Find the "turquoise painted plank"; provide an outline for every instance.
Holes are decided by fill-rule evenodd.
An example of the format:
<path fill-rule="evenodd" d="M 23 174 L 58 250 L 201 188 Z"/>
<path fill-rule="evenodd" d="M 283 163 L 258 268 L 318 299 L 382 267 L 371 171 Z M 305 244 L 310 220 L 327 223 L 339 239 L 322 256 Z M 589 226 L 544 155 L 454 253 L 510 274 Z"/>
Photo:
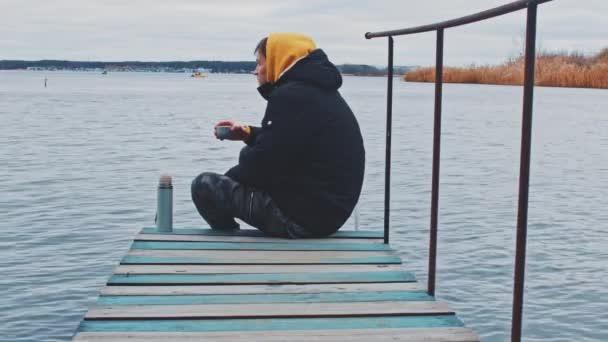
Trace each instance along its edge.
<path fill-rule="evenodd" d="M 233 231 L 220 231 L 209 229 L 175 229 L 171 232 L 160 232 L 154 227 L 142 228 L 141 234 L 164 234 L 187 235 L 202 235 L 225 236 L 239 236 L 260 237 L 267 236 L 260 231 L 252 229 L 245 229 L 232 232 Z M 372 230 L 348 231 L 344 230 L 345 231 L 339 231 L 327 238 L 352 238 L 383 239 L 383 231 L 381 230 L 376 231 Z"/>
<path fill-rule="evenodd" d="M 242 243 L 220 242 L 184 242 L 164 241 L 160 242 L 156 241 L 135 241 L 130 248 L 135 249 L 186 250 L 184 249 L 193 250 L 288 250 L 321 250 L 344 251 L 386 251 L 391 249 L 388 245 L 382 244 L 347 243 L 331 244 L 317 244 L 295 243 Z"/>
<path fill-rule="evenodd" d="M 108 285 L 125 285 L 146 284 L 151 285 L 178 284 L 182 285 L 189 284 L 266 284 L 270 283 L 279 284 L 287 283 L 292 284 L 337 283 L 367 283 L 390 282 L 414 282 L 415 278 L 411 273 L 405 272 L 341 272 L 339 273 L 303 273 L 281 274 L 171 274 L 149 275 L 118 274 L 112 275 L 108 282 Z"/>
<path fill-rule="evenodd" d="M 102 306 L 129 305 L 186 305 L 209 304 L 253 304 L 276 303 L 310 303 L 333 302 L 365 302 L 388 301 L 434 301 L 434 297 L 430 296 L 425 291 L 392 291 L 390 292 L 366 292 L 332 293 L 280 294 L 260 294 L 216 295 L 166 295 L 154 296 L 150 295 L 140 296 L 103 296 L 98 298 L 97 305 Z"/>
<path fill-rule="evenodd" d="M 126 256 L 122 259 L 121 264 L 207 264 L 222 263 L 239 264 L 238 260 L 233 259 L 209 258 L 185 257 L 158 257 L 136 256 Z M 356 258 L 326 259 L 322 259 L 310 264 L 401 264 L 401 259 L 397 256 L 372 256 L 374 257 Z M 248 259 L 248 264 L 253 264 L 257 262 L 261 264 L 270 264 L 264 259 Z"/>
<path fill-rule="evenodd" d="M 388 316 L 366 317 L 332 318 L 286 318 L 264 319 L 232 319 L 192 320 L 85 320 L 81 322 L 77 332 L 200 332 L 223 331 L 272 331 L 301 330 L 329 330 L 352 329 L 375 329 L 453 327 L 461 327 L 465 325 L 454 315 L 436 315 L 432 316 Z"/>

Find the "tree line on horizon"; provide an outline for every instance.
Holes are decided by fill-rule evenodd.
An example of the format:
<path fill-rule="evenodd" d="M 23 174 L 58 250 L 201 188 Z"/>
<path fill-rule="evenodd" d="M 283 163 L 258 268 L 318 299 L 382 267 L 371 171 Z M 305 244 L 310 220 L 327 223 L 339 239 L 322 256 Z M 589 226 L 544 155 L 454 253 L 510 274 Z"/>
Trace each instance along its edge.
<path fill-rule="evenodd" d="M 224 73 L 227 72 L 249 72 L 255 68 L 255 62 L 243 61 L 178 61 L 156 62 L 128 61 L 111 62 L 97 61 L 80 61 L 58 60 L 41 60 L 35 61 L 13 60 L 0 60 L 0 69 L 5 70 L 11 70 L 26 69 L 31 67 L 42 68 L 53 68 L 66 70 L 89 69 L 97 69 L 140 68 L 162 68 L 179 70 L 180 69 L 188 69 L 193 70 L 201 68 L 208 69 L 214 72 Z"/>
<path fill-rule="evenodd" d="M 213 73 L 251 73 L 255 68 L 255 62 L 247 61 L 178 61 L 156 62 L 128 61 L 113 62 L 93 61 L 46 60 L 31 61 L 19 60 L 0 60 L 0 70 L 17 70 L 31 68 L 35 68 L 67 70 L 100 69 L 112 69 L 116 70 L 133 68 L 140 69 L 193 70 L 202 68 L 208 70 Z M 387 75 L 387 68 L 379 68 L 371 65 L 361 64 L 343 64 L 337 66 L 341 73 L 348 75 L 369 76 L 383 76 Z M 394 74 L 403 74 L 413 68 L 409 66 L 394 66 Z"/>

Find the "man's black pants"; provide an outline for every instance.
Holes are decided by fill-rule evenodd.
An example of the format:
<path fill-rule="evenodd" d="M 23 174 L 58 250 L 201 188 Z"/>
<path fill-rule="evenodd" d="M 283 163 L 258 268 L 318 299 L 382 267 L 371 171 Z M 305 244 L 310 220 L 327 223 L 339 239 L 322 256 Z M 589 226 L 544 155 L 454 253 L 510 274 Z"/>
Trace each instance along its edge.
<path fill-rule="evenodd" d="M 238 218 L 268 235 L 286 238 L 300 238 L 313 237 L 307 231 L 282 213 L 267 192 L 258 190 L 235 181 L 229 177 L 214 173 L 207 172 L 201 174 L 193 180 L 191 187 L 192 199 L 199 213 L 214 230 L 234 230 L 239 229 L 239 225 L 233 218 Z"/>

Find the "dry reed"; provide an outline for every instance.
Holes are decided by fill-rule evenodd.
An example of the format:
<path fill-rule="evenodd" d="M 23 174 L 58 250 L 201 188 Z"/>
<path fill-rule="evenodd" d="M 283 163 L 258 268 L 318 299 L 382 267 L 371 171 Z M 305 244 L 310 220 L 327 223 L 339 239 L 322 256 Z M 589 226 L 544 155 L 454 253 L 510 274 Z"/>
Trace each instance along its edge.
<path fill-rule="evenodd" d="M 608 89 L 608 47 L 595 56 L 589 57 L 576 53 L 542 53 L 537 56 L 535 75 L 535 84 L 539 86 L 564 87 L 593 88 Z M 522 85 L 524 76 L 524 57 L 511 59 L 501 65 L 495 66 L 472 66 L 460 68 L 444 67 L 443 78 L 445 83 L 466 83 L 508 85 Z M 428 67 L 414 70 L 407 73 L 404 77 L 405 81 L 416 82 L 435 82 L 435 69 Z"/>

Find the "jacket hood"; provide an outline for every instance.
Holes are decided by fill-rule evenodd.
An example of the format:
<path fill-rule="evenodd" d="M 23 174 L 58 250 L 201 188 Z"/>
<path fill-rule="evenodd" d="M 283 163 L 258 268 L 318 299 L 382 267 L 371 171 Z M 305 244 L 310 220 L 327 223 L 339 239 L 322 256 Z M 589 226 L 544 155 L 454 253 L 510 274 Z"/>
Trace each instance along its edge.
<path fill-rule="evenodd" d="M 271 83 L 275 83 L 282 75 L 285 71 L 292 67 L 295 63 L 308 55 L 316 49 L 316 45 L 310 37 L 301 34 L 293 33 L 271 33 L 268 37 L 265 54 L 266 58 L 266 72 L 267 80 Z"/>
<path fill-rule="evenodd" d="M 259 92 L 265 99 L 269 99 L 270 95 L 276 87 L 283 83 L 290 81 L 299 81 L 311 84 L 324 89 L 336 90 L 340 88 L 342 84 L 342 78 L 338 69 L 328 59 L 327 55 L 320 49 L 316 49 L 307 56 L 301 59 L 283 73 L 280 79 L 274 83 L 267 83 L 257 88 Z"/>
<path fill-rule="evenodd" d="M 340 73 L 334 64 L 330 62 L 326 54 L 320 49 L 318 49 L 313 51 L 307 56 L 296 63 L 288 70 L 283 75 L 279 80 L 278 83 L 289 80 L 296 81 L 300 81 L 312 84 L 325 89 L 337 89 L 341 87 L 342 83 L 342 78 Z"/>

